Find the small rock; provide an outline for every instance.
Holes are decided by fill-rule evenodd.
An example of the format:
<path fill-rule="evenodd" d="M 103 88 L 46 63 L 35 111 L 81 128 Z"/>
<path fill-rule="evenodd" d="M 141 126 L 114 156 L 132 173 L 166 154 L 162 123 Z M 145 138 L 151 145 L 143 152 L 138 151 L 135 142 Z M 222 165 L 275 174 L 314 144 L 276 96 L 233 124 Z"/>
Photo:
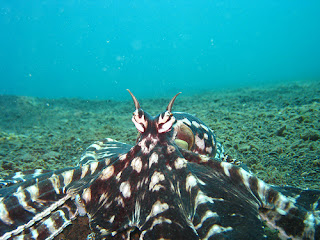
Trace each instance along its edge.
<path fill-rule="evenodd" d="M 284 132 L 286 129 L 286 125 L 283 126 L 279 129 L 276 131 L 276 135 L 279 136 L 284 136 L 285 135 Z"/>
<path fill-rule="evenodd" d="M 53 151 L 51 151 L 47 153 L 42 156 L 43 161 L 44 160 L 55 159 L 60 159 L 61 155 L 59 152 Z"/>
<path fill-rule="evenodd" d="M 320 136 L 319 132 L 311 131 L 307 131 L 309 132 L 306 132 L 300 135 L 300 138 L 306 141 L 306 140 L 317 141 L 319 138 L 320 140 Z"/>
<path fill-rule="evenodd" d="M 249 151 L 251 148 L 251 146 L 249 145 L 241 145 L 238 150 L 241 152 Z"/>
<path fill-rule="evenodd" d="M 296 120 L 300 123 L 302 123 L 304 121 L 304 117 L 302 116 L 298 116 L 300 117 L 296 117 L 295 120 Z"/>
<path fill-rule="evenodd" d="M 317 167 L 320 167 L 320 159 L 316 159 L 313 161 L 313 165 Z"/>
<path fill-rule="evenodd" d="M 31 162 L 35 159 L 34 158 L 30 153 L 27 153 L 23 154 L 23 155 L 16 158 L 16 160 L 18 160 L 24 162 Z"/>
<path fill-rule="evenodd" d="M 317 150 L 317 144 L 313 142 L 312 142 L 308 145 L 309 149 L 309 150 L 313 151 Z"/>
<path fill-rule="evenodd" d="M 5 170 L 13 170 L 13 163 L 8 161 L 3 161 L 2 164 L 2 168 Z"/>

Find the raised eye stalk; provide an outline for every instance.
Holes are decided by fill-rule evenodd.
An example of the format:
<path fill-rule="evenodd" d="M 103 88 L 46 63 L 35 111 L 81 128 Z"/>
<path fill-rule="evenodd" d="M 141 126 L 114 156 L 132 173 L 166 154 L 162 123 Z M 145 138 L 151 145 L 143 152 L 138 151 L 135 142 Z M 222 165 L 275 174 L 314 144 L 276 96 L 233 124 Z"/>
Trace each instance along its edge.
<path fill-rule="evenodd" d="M 140 109 L 141 108 L 139 103 L 137 99 L 136 98 L 129 89 L 126 89 L 130 94 L 134 102 L 136 109 Z"/>
<path fill-rule="evenodd" d="M 167 111 L 171 112 L 172 107 L 175 100 L 178 95 L 182 93 L 180 92 L 178 93 L 172 98 L 167 107 Z"/>
<path fill-rule="evenodd" d="M 136 109 L 140 109 L 141 108 L 139 103 L 135 96 L 133 94 L 129 89 L 126 89 L 130 94 L 134 102 L 135 106 Z M 166 110 L 170 112 L 171 112 L 173 104 L 178 95 L 182 93 L 180 92 L 176 94 L 171 100 L 168 105 Z"/>

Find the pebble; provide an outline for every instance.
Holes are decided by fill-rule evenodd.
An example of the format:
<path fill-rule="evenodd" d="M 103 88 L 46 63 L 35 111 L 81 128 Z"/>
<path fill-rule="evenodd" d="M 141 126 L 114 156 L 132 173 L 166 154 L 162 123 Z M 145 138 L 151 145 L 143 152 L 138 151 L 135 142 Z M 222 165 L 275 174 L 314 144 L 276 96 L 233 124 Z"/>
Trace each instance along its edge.
<path fill-rule="evenodd" d="M 43 161 L 44 160 L 55 159 L 60 159 L 61 155 L 59 152 L 53 151 L 51 151 L 47 153 L 42 156 Z"/>

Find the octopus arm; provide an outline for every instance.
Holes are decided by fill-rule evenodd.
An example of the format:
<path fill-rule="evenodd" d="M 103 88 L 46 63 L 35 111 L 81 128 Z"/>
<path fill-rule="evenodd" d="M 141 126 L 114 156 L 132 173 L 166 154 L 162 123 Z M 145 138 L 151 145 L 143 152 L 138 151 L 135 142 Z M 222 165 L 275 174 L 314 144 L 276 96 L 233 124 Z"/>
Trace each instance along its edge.
<path fill-rule="evenodd" d="M 265 221 L 267 225 L 279 231 L 279 236 L 283 239 L 317 239 L 320 227 L 319 206 L 320 191 L 316 190 L 306 190 L 290 187 L 273 187 L 241 168 L 226 162 L 222 162 L 212 159 L 208 161 L 201 163 L 202 167 L 199 165 L 190 163 L 196 169 L 204 167 L 210 169 L 207 173 L 203 170 L 195 170 L 195 174 L 202 182 L 206 183 L 203 187 L 208 195 L 222 200 L 215 203 L 216 207 L 221 203 L 221 207 L 216 208 L 223 212 L 217 214 L 225 219 L 229 219 L 224 214 L 224 210 L 227 209 L 225 214 L 236 216 L 242 216 L 242 224 L 233 228 L 241 228 L 241 226 L 250 226 L 248 234 L 259 229 L 257 220 L 261 218 Z M 246 230 L 244 229 L 237 229 L 237 234 Z M 230 220 L 231 227 L 233 222 L 238 222 Z"/>
<path fill-rule="evenodd" d="M 78 216 L 79 209 L 83 211 L 75 202 L 76 197 L 79 191 L 86 187 L 100 172 L 106 165 L 106 163 L 112 162 L 111 158 L 89 163 L 81 167 L 69 168 L 55 171 L 47 172 L 29 180 L 1 189 L 0 194 L 2 196 L 0 199 L 0 239 L 4 240 L 14 237 L 25 237 L 29 239 L 50 239 L 58 234 Z"/>

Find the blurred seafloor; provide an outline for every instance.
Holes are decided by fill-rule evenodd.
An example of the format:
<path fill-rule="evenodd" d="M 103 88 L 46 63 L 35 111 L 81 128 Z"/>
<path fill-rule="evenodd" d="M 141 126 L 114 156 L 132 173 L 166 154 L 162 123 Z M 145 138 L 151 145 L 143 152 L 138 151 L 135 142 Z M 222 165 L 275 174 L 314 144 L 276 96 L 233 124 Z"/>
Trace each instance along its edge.
<path fill-rule="evenodd" d="M 307 188 L 320 188 L 320 82 L 297 82 L 289 84 L 257 88 L 246 88 L 235 90 L 215 92 L 207 92 L 202 94 L 190 96 L 179 95 L 173 107 L 173 111 L 179 111 L 191 113 L 199 118 L 215 131 L 218 141 L 222 142 L 227 153 L 245 163 L 260 178 L 272 184 L 285 184 Z M 83 151 L 94 141 L 107 137 L 127 143 L 135 143 L 137 132 L 131 120 L 134 105 L 132 101 L 128 102 L 122 102 L 103 100 L 57 99 L 43 99 L 30 97 L 12 96 L 0 96 L 0 168 L 2 177 L 18 171 L 37 168 L 54 169 L 72 166 L 76 163 Z M 136 96 L 144 110 L 153 115 L 160 113 L 165 109 L 170 99 L 142 99 Z M 128 94 L 124 89 L 123 94 Z"/>

